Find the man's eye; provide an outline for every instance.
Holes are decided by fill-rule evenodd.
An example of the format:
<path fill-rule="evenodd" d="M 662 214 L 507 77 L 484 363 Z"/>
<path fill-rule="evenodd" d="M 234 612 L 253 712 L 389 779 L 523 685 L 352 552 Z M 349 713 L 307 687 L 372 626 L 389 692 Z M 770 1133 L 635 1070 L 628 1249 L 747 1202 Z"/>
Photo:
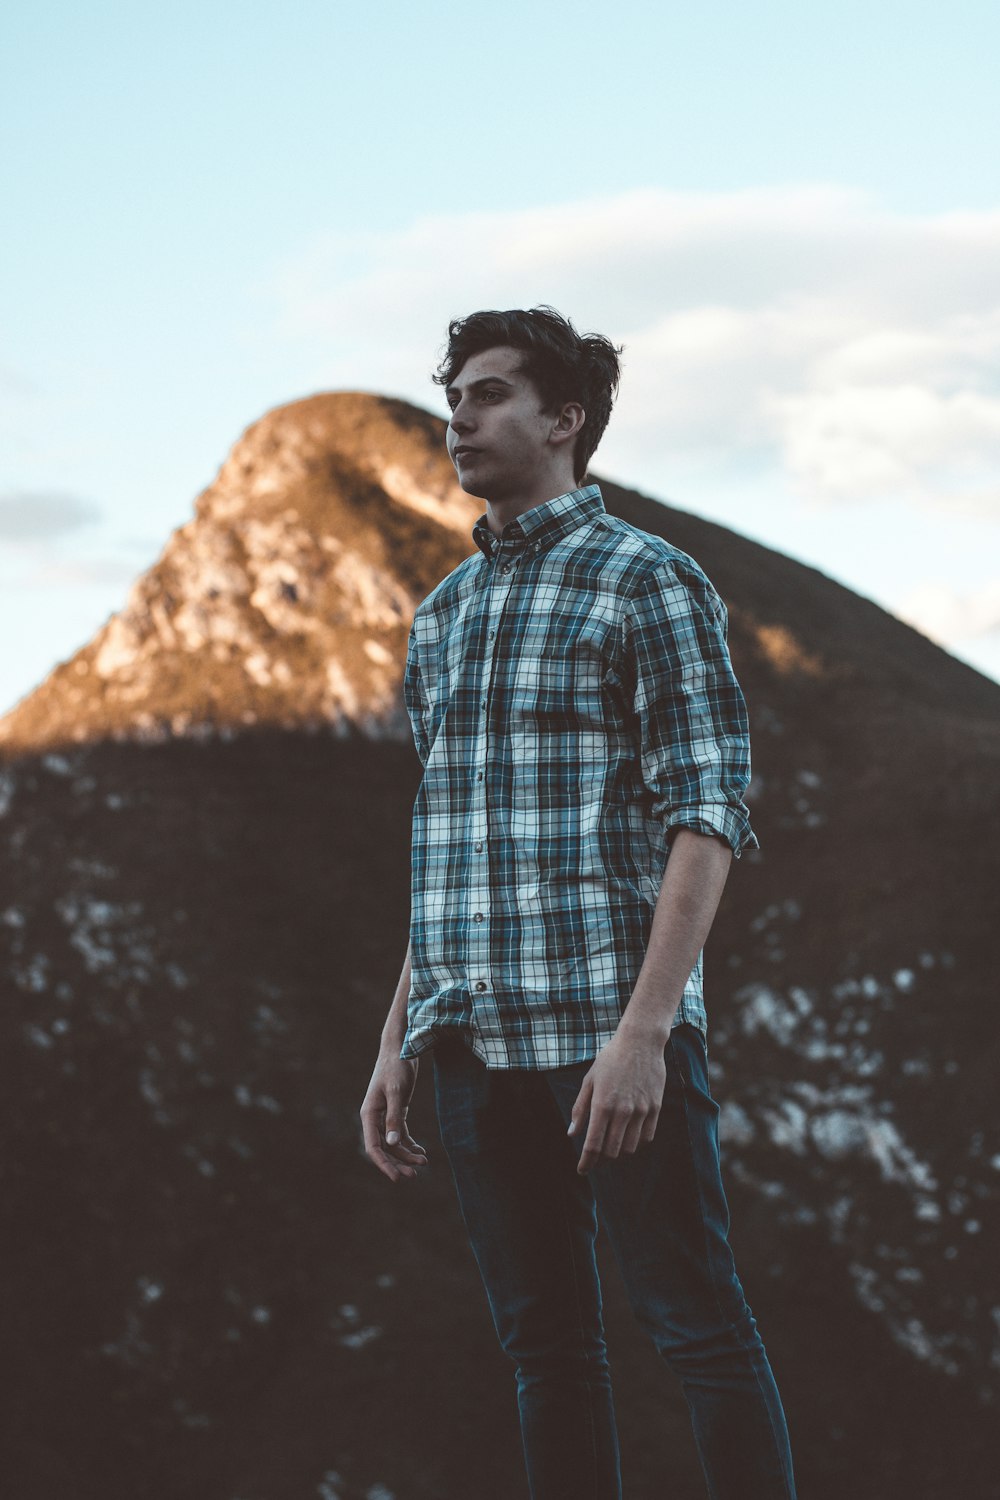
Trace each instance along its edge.
<path fill-rule="evenodd" d="M 495 390 L 486 390 L 481 393 L 481 399 L 486 400 L 495 399 L 499 397 L 500 393 Z"/>

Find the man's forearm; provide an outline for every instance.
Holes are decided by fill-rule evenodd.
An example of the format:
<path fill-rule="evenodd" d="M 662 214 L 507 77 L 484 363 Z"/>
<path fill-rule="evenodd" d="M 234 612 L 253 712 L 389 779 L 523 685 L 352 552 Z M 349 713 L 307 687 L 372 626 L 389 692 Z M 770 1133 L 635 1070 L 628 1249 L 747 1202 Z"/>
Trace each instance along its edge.
<path fill-rule="evenodd" d="M 390 1009 L 383 1027 L 381 1039 L 381 1051 L 393 1051 L 398 1056 L 406 1033 L 408 1000 L 411 984 L 411 949 L 408 945 L 405 961 Z"/>
<path fill-rule="evenodd" d="M 618 1028 L 620 1033 L 645 1037 L 657 1045 L 665 1045 L 687 981 L 712 926 L 732 859 L 730 846 L 720 838 L 682 827 L 675 835 L 655 909 L 649 942 L 639 976 Z"/>

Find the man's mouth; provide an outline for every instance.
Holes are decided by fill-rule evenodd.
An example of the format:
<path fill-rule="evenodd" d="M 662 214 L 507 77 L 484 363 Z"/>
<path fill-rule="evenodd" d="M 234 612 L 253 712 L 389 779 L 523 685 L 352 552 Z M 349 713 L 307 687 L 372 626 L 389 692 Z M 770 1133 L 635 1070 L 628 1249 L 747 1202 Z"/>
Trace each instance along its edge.
<path fill-rule="evenodd" d="M 471 456 L 480 451 L 468 445 L 459 445 L 453 451 L 453 460 L 457 462 L 460 458 Z"/>

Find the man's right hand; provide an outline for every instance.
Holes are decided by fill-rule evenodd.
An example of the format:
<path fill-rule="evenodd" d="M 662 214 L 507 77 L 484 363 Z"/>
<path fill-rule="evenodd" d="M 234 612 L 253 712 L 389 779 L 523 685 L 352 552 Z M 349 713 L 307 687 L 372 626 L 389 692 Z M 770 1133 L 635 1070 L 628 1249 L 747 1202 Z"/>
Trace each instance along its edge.
<path fill-rule="evenodd" d="M 406 1118 L 417 1075 L 417 1061 L 380 1053 L 360 1112 L 362 1124 L 365 1153 L 375 1166 L 394 1183 L 402 1177 L 416 1177 L 418 1167 L 428 1164 L 426 1152 L 409 1134 Z"/>

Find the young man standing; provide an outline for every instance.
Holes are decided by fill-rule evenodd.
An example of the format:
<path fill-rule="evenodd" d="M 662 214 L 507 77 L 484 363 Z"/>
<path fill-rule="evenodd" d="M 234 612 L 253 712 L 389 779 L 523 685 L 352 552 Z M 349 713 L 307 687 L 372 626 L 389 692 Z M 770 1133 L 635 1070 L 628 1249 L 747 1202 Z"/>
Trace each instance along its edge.
<path fill-rule="evenodd" d="M 463 489 L 487 502 L 473 535 L 478 548 L 419 605 L 410 638 L 404 692 L 424 773 L 413 812 L 411 941 L 361 1114 L 367 1155 L 391 1181 L 414 1176 L 427 1158 L 405 1123 L 420 1054 L 431 1049 L 440 1131 L 501 1344 L 514 1362 L 531 1500 L 620 1500 L 618 1449 L 594 1249 L 598 1213 L 611 1241 L 634 1312 L 682 1383 L 712 1500 L 792 1500 L 794 1489 L 787 1431 L 777 1388 L 733 1265 L 718 1154 L 717 1109 L 708 1089 L 701 955 L 733 857 L 755 840 L 742 799 L 750 775 L 746 705 L 729 663 L 724 605 L 695 562 L 665 542 L 606 514 L 599 488 L 582 481 L 609 416 L 619 377 L 617 351 L 604 337 L 582 336 L 551 308 L 482 313 L 454 322 L 439 375 L 452 411 L 446 441 Z"/>

